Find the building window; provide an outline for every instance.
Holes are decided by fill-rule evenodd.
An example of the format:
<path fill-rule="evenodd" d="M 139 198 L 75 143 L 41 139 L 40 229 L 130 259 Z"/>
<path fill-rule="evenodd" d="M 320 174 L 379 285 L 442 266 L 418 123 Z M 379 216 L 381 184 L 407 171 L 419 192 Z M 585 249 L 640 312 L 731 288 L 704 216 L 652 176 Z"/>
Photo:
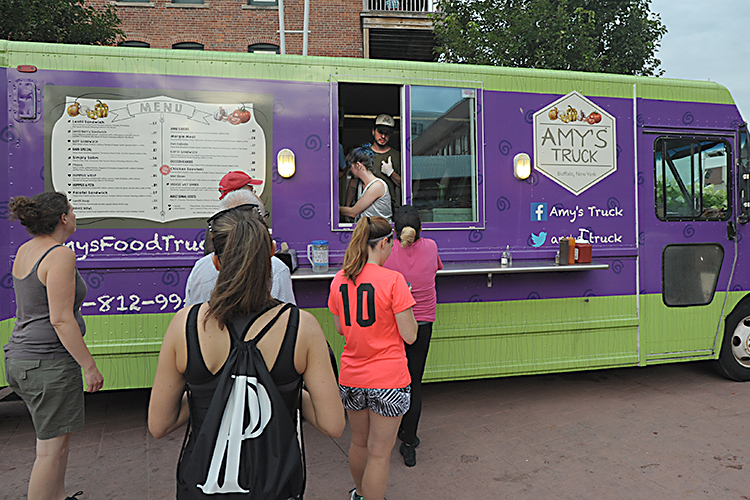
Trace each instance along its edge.
<path fill-rule="evenodd" d="M 199 43 L 193 42 L 181 42 L 172 45 L 172 49 L 187 50 L 204 50 L 204 45 Z"/>
<path fill-rule="evenodd" d="M 277 7 L 278 5 L 278 0 L 248 0 L 248 4 L 249 6 L 260 7 Z"/>
<path fill-rule="evenodd" d="M 681 137 L 660 137 L 654 143 L 655 175 L 655 205 L 657 217 L 662 220 L 727 220 L 730 215 L 730 197 L 727 196 L 729 179 L 727 174 L 731 171 L 730 160 L 730 147 L 727 141 L 719 138 Z"/>
<path fill-rule="evenodd" d="M 278 45 L 266 43 L 257 43 L 248 46 L 248 53 L 267 54 L 280 54 L 280 48 Z"/>
<path fill-rule="evenodd" d="M 140 41 L 131 40 L 127 40 L 119 43 L 118 46 L 125 47 L 150 48 L 150 44 L 146 42 Z"/>
<path fill-rule="evenodd" d="M 177 4 L 203 4 L 205 0 L 172 0 L 172 3 Z"/>

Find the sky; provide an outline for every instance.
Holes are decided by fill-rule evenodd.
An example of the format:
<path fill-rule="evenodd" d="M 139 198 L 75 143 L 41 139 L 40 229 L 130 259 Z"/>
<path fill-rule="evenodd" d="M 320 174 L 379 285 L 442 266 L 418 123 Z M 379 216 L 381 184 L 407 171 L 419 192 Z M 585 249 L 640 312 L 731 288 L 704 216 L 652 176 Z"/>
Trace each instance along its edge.
<path fill-rule="evenodd" d="M 750 121 L 750 0 L 652 0 L 651 11 L 660 14 L 662 22 L 669 31 L 662 39 L 657 58 L 661 60 L 661 68 L 665 70 L 664 77 L 697 80 L 711 80 L 726 86 L 732 94 L 745 121 Z"/>

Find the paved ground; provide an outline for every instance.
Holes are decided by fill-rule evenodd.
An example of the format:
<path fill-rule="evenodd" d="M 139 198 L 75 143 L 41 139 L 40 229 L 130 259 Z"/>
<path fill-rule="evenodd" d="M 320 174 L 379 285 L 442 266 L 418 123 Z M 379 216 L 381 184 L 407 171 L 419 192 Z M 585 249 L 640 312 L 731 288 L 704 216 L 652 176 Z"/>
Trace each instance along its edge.
<path fill-rule="evenodd" d="M 750 484 L 745 447 L 750 429 L 750 384 L 729 382 L 716 374 L 708 362 L 675 365 L 425 385 L 417 467 L 407 469 L 394 448 L 387 499 L 391 500 L 520 499 L 750 499 Z M 107 392 L 87 396 L 87 429 L 73 436 L 67 479 L 69 493 L 84 489 L 83 499 L 174 499 L 174 469 L 183 434 L 180 430 L 157 442 L 146 431 L 147 390 Z M 26 484 L 34 457 L 34 434 L 23 404 L 17 401 L 0 402 L 0 498 L 25 499 Z M 308 463 L 307 500 L 345 500 L 352 484 L 347 465 L 348 430 L 337 441 L 322 436 L 308 426 L 305 435 Z"/>

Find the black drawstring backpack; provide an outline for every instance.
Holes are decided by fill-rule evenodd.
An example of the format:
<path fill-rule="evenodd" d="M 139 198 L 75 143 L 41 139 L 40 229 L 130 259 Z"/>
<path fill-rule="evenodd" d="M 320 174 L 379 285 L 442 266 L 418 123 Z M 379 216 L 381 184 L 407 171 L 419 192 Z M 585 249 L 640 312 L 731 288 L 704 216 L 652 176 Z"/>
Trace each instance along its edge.
<path fill-rule="evenodd" d="M 281 314 L 291 307 L 288 326 L 297 328 L 299 323 L 299 309 L 286 303 L 253 340 L 243 341 L 251 325 L 268 309 L 256 314 L 239 336 L 229 322 L 227 326 L 232 338 L 232 346 L 190 456 L 185 456 L 186 434 L 178 466 L 178 499 L 261 500 L 302 499 L 306 482 L 301 422 L 299 439 L 296 426 L 276 386 L 256 345 L 276 322 Z M 190 311 L 187 324 L 196 323 L 199 304 Z M 295 383 L 299 402 L 297 409 L 301 410 L 301 380 Z M 187 433 L 191 432 L 193 422 L 189 422 Z"/>

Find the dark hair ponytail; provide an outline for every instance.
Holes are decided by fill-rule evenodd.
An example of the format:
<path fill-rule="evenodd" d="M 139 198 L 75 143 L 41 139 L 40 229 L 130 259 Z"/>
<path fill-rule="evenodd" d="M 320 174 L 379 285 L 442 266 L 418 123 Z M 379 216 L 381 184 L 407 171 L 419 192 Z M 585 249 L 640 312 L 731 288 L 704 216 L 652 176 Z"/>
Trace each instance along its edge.
<path fill-rule="evenodd" d="M 358 222 L 353 233 L 352 238 L 345 253 L 343 267 L 344 275 L 349 279 L 354 282 L 364 267 L 367 262 L 369 255 L 368 247 L 374 248 L 377 243 L 385 237 L 390 237 L 392 234 L 392 229 L 390 223 L 384 217 L 362 217 Z"/>
<path fill-rule="evenodd" d="M 30 198 L 23 196 L 16 196 L 11 199 L 8 206 L 11 220 L 19 220 L 29 233 L 35 236 L 52 234 L 60 221 L 62 215 L 69 213 L 70 207 L 66 194 L 58 192 L 46 192 L 34 195 Z"/>
<path fill-rule="evenodd" d="M 229 210 L 211 223 L 215 253 L 219 258 L 221 266 L 215 287 L 210 299 L 206 318 L 215 317 L 220 325 L 225 325 L 234 316 L 246 315 L 259 310 L 272 303 L 270 292 L 272 245 L 269 233 L 257 209 L 251 210 Z"/>
<path fill-rule="evenodd" d="M 420 238 L 421 226 L 421 221 L 417 209 L 410 205 L 405 205 L 396 209 L 394 216 L 394 220 L 395 230 L 402 247 L 405 248 L 409 246 Z"/>

